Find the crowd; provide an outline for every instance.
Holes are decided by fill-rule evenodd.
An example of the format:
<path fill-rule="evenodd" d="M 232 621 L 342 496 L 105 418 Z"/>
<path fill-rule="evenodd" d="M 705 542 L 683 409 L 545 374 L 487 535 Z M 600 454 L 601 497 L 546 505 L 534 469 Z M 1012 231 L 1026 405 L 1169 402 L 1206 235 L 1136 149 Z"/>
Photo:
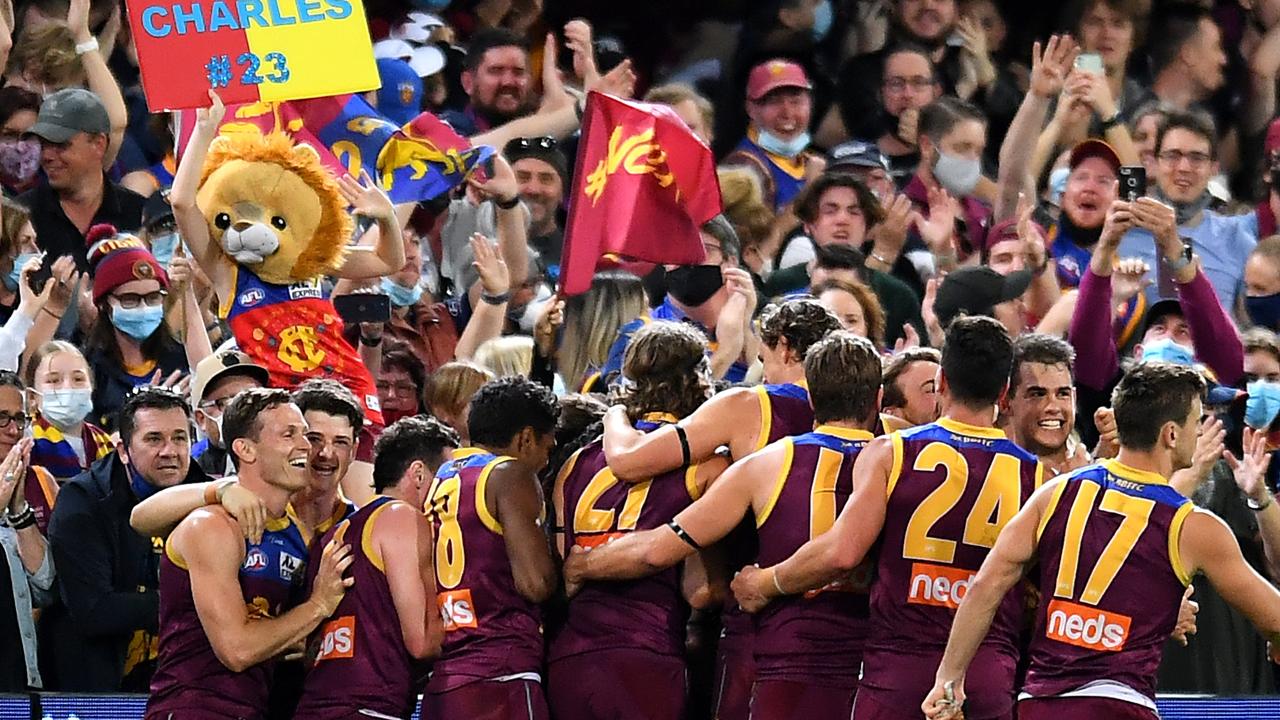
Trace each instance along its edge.
<path fill-rule="evenodd" d="M 915 429 L 999 439 L 1027 488 L 1014 507 L 984 506 L 997 531 L 1048 480 L 1132 451 L 1133 426 L 1119 401 L 1171 382 L 1205 386 L 1193 454 L 1178 454 L 1164 475 L 1194 505 L 1220 515 L 1251 568 L 1280 584 L 1280 1 L 1074 0 L 1051 8 L 997 0 L 722 0 L 632 7 L 541 0 L 371 0 L 366 5 L 381 87 L 366 94 L 378 113 L 400 126 L 429 111 L 473 144 L 498 148 L 491 169 L 430 200 L 395 205 L 370 182 L 340 181 L 357 224 L 346 266 L 322 282 L 324 297 L 387 296 L 390 314 L 342 324 L 347 366 L 289 379 L 262 358 L 274 340 L 245 322 L 235 279 L 216 263 L 194 186 L 221 117 L 221 103 L 185 115 L 195 121 L 187 147 L 176 148 L 176 113 L 149 114 L 121 0 L 0 0 L 0 691 L 152 692 L 154 717 L 187 717 L 180 691 L 192 670 L 166 665 L 165 647 L 207 643 L 225 667 L 248 672 L 318 632 L 333 654 L 333 613 L 356 612 L 340 570 L 359 567 L 355 588 L 372 582 L 365 560 L 403 552 L 432 565 L 444 615 L 421 626 L 401 623 L 405 653 L 436 660 L 423 711 L 437 718 L 480 706 L 450 693 L 501 675 L 513 704 L 546 694 L 555 717 L 630 717 L 608 703 L 635 702 L 643 717 L 785 717 L 798 676 L 848 695 L 864 656 L 843 657 L 854 598 L 825 599 L 818 624 L 781 629 L 740 610 L 785 583 L 795 594 L 821 576 L 781 563 L 811 538 L 851 532 L 850 460 L 863 446 L 882 463 L 890 494 Z M 701 227 L 705 262 L 682 266 L 602 262 L 587 293 L 557 294 L 588 92 L 609 93 L 669 107 L 715 153 L 723 212 Z M 1265 695 L 1276 690 L 1275 667 L 1260 636 L 1228 600 L 1199 583 L 1180 610 L 1199 609 L 1189 633 L 1182 625 L 1159 661 L 1160 690 Z M 199 629 L 164 592 L 194 594 L 188 571 L 269 534 L 278 545 L 257 559 L 301 583 L 310 536 L 365 533 L 356 559 L 313 545 L 307 578 L 314 618 L 288 608 L 306 594 L 264 590 L 258 617 L 294 618 L 287 631 L 259 632 L 251 619 L 221 612 Z M 332 706 L 310 689 L 342 681 L 281 662 L 270 695 L 204 708 L 230 717 L 328 717 Z M 497 621 L 514 636 L 535 627 L 536 645 L 500 645 L 503 659 L 488 666 L 455 647 L 480 642 L 474 598 L 510 606 Z M 816 482 L 811 521 L 790 508 L 792 485 L 773 481 L 799 468 L 828 479 L 820 520 Z M 863 673 L 886 705 L 917 698 L 884 672 Z M 470 566 L 444 540 L 494 531 Z M 787 661 L 790 631 L 829 667 Z M 585 696 L 579 679 L 607 666 L 620 680 Z M 407 677 L 386 678 L 388 693 L 424 690 Z M 873 633 L 866 660 L 888 652 L 894 641 Z M 671 684 L 672 693 L 627 685 L 627 677 Z M 211 505 L 239 523 L 208 528 Z M 610 553 L 582 552 L 622 535 Z M 281 428 L 278 443 L 261 440 L 262 427 Z"/>

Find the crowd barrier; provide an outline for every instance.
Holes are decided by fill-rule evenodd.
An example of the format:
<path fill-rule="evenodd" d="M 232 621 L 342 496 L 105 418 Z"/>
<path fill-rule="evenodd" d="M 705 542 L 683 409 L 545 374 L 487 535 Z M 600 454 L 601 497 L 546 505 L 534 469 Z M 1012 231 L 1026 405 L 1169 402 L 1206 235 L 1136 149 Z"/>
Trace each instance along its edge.
<path fill-rule="evenodd" d="M 0 696 L 0 720 L 141 720 L 145 706 L 146 695 L 90 695 L 35 693 L 30 695 L 14 695 Z M 1181 695 L 1177 696 L 1163 696 L 1157 701 L 1163 720 L 1252 720 L 1264 718 L 1280 718 L 1280 697 L 1214 697 Z M 416 711 L 412 720 L 420 720 Z"/>

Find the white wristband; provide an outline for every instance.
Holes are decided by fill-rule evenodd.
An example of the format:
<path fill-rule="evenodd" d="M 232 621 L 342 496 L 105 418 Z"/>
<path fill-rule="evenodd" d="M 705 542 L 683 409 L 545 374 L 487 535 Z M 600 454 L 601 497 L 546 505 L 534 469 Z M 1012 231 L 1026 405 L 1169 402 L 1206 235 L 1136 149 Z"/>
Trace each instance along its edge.
<path fill-rule="evenodd" d="M 75 47 L 75 51 L 78 56 L 94 51 L 99 50 L 100 46 L 97 38 L 90 38 L 89 40 L 82 43 L 78 43 Z"/>

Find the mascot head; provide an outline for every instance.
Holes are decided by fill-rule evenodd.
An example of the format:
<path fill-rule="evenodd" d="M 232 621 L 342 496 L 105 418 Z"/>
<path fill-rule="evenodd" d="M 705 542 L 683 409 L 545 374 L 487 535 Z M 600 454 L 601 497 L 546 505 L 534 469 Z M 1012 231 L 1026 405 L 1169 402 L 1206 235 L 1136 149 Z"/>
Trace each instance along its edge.
<path fill-rule="evenodd" d="M 196 201 L 208 224 L 211 240 L 218 244 L 232 261 L 246 266 L 265 281 L 278 284 L 290 284 L 333 272 L 341 263 L 354 226 L 336 182 L 311 146 L 294 144 L 283 132 L 264 135 L 240 133 L 217 138 L 210 148 Z"/>

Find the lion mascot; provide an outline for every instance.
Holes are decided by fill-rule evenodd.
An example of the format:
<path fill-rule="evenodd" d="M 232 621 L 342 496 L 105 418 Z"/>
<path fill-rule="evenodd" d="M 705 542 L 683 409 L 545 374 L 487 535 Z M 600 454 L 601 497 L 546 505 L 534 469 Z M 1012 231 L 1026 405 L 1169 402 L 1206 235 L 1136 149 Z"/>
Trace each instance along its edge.
<path fill-rule="evenodd" d="M 399 227 L 391 200 L 365 176 L 363 186 L 350 176 L 336 180 L 311 147 L 294 143 L 285 133 L 234 133 L 217 137 L 216 112 L 200 111 L 197 125 L 177 173 L 170 198 L 184 239 L 211 279 L 220 299 L 219 315 L 227 320 L 240 348 L 269 371 L 271 386 L 291 389 L 311 377 L 333 377 L 349 388 L 363 404 L 370 433 L 375 434 L 383 424 L 375 383 L 356 349 L 343 338 L 344 325 L 321 286 L 325 275 L 357 279 L 378 277 L 398 270 L 406 260 Z M 349 246 L 354 224 L 346 209 L 349 204 L 357 214 L 378 220 L 378 237 L 375 247 Z M 369 452 L 373 443 L 362 441 L 360 451 Z"/>

